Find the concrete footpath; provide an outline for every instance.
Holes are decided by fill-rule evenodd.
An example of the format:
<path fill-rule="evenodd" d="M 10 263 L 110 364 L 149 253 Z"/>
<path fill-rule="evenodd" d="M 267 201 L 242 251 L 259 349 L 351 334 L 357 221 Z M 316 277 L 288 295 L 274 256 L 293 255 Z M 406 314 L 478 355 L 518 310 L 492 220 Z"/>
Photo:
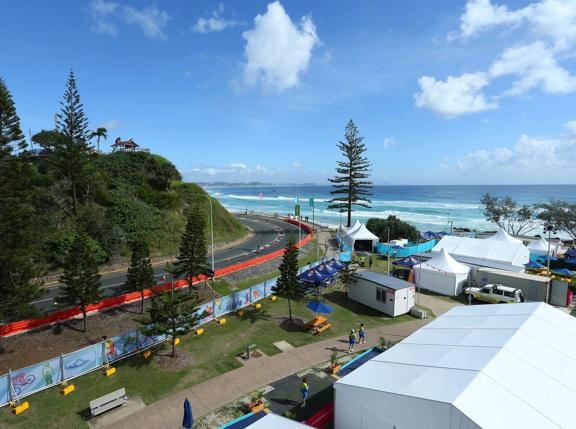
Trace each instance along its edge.
<path fill-rule="evenodd" d="M 286 351 L 273 356 L 267 356 L 252 360 L 246 365 L 206 381 L 128 414 L 118 410 L 118 415 L 114 416 L 115 412 L 109 414 L 106 421 L 97 422 L 98 427 L 121 429 L 153 429 L 180 428 L 182 420 L 182 404 L 187 397 L 192 405 L 194 417 L 199 418 L 241 397 L 248 395 L 253 391 L 274 381 L 328 361 L 332 351 L 337 350 L 341 353 L 347 352 L 347 336 L 340 336 Z M 409 322 L 379 327 L 367 330 L 367 344 L 357 346 L 357 351 L 377 346 L 380 337 L 395 341 L 401 340 L 429 322 L 429 320 L 415 320 Z M 419 304 L 429 308 L 438 316 L 456 305 L 430 296 L 421 295 Z"/>

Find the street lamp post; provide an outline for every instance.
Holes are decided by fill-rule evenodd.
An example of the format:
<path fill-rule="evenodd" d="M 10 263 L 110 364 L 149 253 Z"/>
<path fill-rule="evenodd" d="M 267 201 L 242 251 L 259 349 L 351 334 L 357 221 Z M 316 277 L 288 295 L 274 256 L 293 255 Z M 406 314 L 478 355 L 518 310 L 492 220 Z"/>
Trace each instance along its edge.
<path fill-rule="evenodd" d="M 550 278 L 550 271 L 551 249 L 551 234 L 554 229 L 554 227 L 550 224 L 546 224 L 544 227 L 544 233 L 548 232 L 548 240 L 547 261 L 547 274 Z M 549 290 L 550 282 L 548 282 L 547 285 L 546 293 L 545 302 L 549 302 Z"/>

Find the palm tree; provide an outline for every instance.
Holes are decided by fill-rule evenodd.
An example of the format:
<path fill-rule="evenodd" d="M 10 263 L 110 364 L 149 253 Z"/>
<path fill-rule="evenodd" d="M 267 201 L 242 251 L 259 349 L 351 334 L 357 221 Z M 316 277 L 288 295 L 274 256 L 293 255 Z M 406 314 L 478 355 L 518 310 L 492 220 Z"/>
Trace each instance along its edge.
<path fill-rule="evenodd" d="M 95 137 L 97 138 L 97 151 L 100 152 L 99 145 L 99 141 L 101 137 L 105 140 L 106 140 L 108 136 L 107 133 L 107 129 L 103 127 L 100 127 L 96 129 L 96 131 L 91 132 L 90 137 L 91 139 Z"/>

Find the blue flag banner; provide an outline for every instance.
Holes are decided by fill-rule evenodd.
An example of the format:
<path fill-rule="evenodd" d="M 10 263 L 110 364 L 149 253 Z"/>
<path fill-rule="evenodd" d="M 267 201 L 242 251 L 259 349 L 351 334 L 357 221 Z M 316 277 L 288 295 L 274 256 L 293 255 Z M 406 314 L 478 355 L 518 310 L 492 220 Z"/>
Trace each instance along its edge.
<path fill-rule="evenodd" d="M 98 343 L 64 356 L 64 379 L 70 379 L 76 377 L 84 373 L 97 368 L 104 364 L 104 357 L 102 351 L 102 343 Z"/>
<path fill-rule="evenodd" d="M 2 375 L 4 376 L 0 376 L 0 406 L 2 406 L 8 403 L 10 399 L 9 394 L 9 392 L 8 375 Z"/>
<path fill-rule="evenodd" d="M 61 381 L 60 362 L 60 358 L 55 358 L 39 364 L 33 365 L 11 373 L 12 385 L 14 389 L 14 393 L 19 397 L 31 394 L 49 387 L 53 386 Z"/>
<path fill-rule="evenodd" d="M 105 346 L 106 357 L 109 362 L 119 359 L 136 351 L 139 349 L 139 330 L 134 330 L 109 338 L 105 341 L 106 347 Z"/>

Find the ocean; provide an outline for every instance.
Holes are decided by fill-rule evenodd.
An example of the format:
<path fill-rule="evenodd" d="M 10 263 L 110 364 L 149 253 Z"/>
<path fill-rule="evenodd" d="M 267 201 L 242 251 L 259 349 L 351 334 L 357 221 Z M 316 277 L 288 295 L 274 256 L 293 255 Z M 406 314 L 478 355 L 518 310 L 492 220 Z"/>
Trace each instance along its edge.
<path fill-rule="evenodd" d="M 371 208 L 357 207 L 353 213 L 353 220 L 358 219 L 364 222 L 373 217 L 384 218 L 390 215 L 394 215 L 423 231 L 428 230 L 436 231 L 449 230 L 452 222 L 454 228 L 466 228 L 477 231 L 494 230 L 496 226 L 484 220 L 480 200 L 486 192 L 496 196 L 509 196 L 521 204 L 531 204 L 549 202 L 552 198 L 576 202 L 576 185 L 505 185 L 497 186 L 487 185 L 461 186 L 423 185 L 421 186 L 373 186 Z M 273 186 L 251 187 L 206 187 L 207 192 L 219 200 L 229 211 L 236 212 L 252 211 L 258 213 L 286 215 L 293 212 L 297 197 L 300 203 L 303 217 L 307 216 L 312 220 L 312 208 L 309 203 L 309 199 L 314 196 L 315 206 L 315 219 L 321 223 L 336 227 L 346 222 L 346 215 L 327 208 L 330 195 L 331 186 Z"/>

